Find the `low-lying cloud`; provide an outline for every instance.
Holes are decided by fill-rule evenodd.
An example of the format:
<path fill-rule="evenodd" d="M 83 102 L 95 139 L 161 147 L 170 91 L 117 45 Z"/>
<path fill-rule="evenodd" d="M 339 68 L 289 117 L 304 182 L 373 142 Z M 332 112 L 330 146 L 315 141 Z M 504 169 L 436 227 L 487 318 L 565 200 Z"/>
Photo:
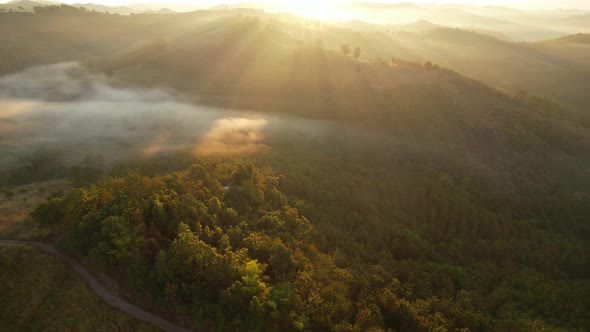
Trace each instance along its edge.
<path fill-rule="evenodd" d="M 265 128 L 270 121 L 258 115 L 195 105 L 180 102 L 170 94 L 160 89 L 136 89 L 124 87 L 101 74 L 95 73 L 76 63 L 63 63 L 54 65 L 37 67 L 0 78 L 0 152 L 5 156 L 0 163 L 0 169 L 7 169 L 20 157 L 36 149 L 50 148 L 66 151 L 71 163 L 83 158 L 86 153 L 101 154 L 111 161 L 118 161 L 142 155 L 152 155 L 187 148 L 197 153 L 249 153 L 268 147 L 262 142 Z"/>
<path fill-rule="evenodd" d="M 283 115 L 273 115 L 209 107 L 186 103 L 165 90 L 134 88 L 88 69 L 78 63 L 63 63 L 49 66 L 36 67 L 11 75 L 0 77 L 0 167 L 0 179 L 9 170 L 23 164 L 22 159 L 31 156 L 37 151 L 43 155 L 54 154 L 68 166 L 83 164 L 88 158 L 102 160 L 101 167 L 140 157 L 151 156 L 161 156 L 165 158 L 176 151 L 192 151 L 195 155 L 224 154 L 248 154 L 273 149 L 277 151 L 299 152 L 313 149 L 322 153 L 346 155 L 345 149 L 358 152 L 360 147 L 382 144 L 388 140 L 382 135 L 333 121 L 309 120 Z"/>

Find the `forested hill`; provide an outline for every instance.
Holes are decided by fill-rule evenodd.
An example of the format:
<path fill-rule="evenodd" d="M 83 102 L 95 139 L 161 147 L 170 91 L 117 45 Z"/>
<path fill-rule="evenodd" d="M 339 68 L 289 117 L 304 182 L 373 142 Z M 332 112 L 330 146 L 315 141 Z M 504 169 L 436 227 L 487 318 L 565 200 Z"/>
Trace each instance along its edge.
<path fill-rule="evenodd" d="M 474 32 L 443 28 L 413 33 L 364 32 L 331 26 L 292 15 L 272 15 L 256 10 L 218 10 L 176 14 L 119 16 L 96 13 L 64 6 L 38 8 L 36 13 L 0 13 L 0 69 L 3 102 L 13 108 L 1 120 L 0 150 L 21 153 L 0 177 L 7 200 L 15 194 L 9 186 L 67 176 L 75 187 L 70 193 L 54 192 L 30 214 L 60 248 L 87 261 L 92 267 L 114 278 L 135 301 L 200 330 L 311 331 L 584 331 L 590 324 L 590 119 L 581 105 L 588 101 L 585 59 L 562 52 L 555 41 L 533 45 L 510 43 Z M 574 86 L 557 101 L 520 90 L 520 83 L 537 92 L 566 81 Z M 499 76 L 510 81 L 524 72 L 535 72 L 518 83 L 486 85 Z M 200 146 L 211 141 L 233 156 L 206 153 Z M 23 71 L 31 66 L 65 61 L 80 61 Z M 495 66 L 462 63 L 467 56 Z M 204 108 L 198 104 L 215 105 L 232 110 Z M 107 150 L 105 156 L 79 154 Z M 570 51 L 581 44 L 566 42 Z M 522 70 L 521 63 L 535 64 Z"/>
<path fill-rule="evenodd" d="M 374 31 L 355 30 L 355 25 L 332 25 L 289 14 L 270 14 L 254 9 L 205 10 L 188 13 L 175 13 L 159 15 L 137 14 L 126 16 L 98 13 L 66 6 L 37 8 L 37 13 L 1 13 L 0 27 L 4 33 L 0 37 L 1 73 L 22 69 L 29 65 L 73 60 L 100 61 L 105 69 L 133 67 L 136 81 L 150 83 L 150 68 L 163 75 L 152 61 L 159 57 L 170 69 L 169 75 L 177 80 L 176 86 L 199 80 L 198 72 L 192 72 L 204 66 L 222 67 L 240 76 L 226 79 L 243 83 L 251 72 L 240 72 L 239 67 L 259 55 L 262 48 L 267 54 L 261 62 L 299 47 L 321 43 L 325 50 L 339 52 L 342 45 L 349 45 L 351 51 L 360 46 L 362 59 L 378 59 L 389 63 L 392 57 L 422 63 L 429 61 L 513 93 L 523 90 L 549 97 L 578 110 L 585 110 L 590 104 L 587 94 L 590 68 L 587 60 L 588 48 L 579 43 L 556 48 L 549 43 L 516 43 L 506 41 L 478 32 L 436 26 L 415 32 L 392 31 L 386 26 L 377 26 Z M 182 74 L 173 76 L 177 71 L 187 69 Z M 104 64 L 104 60 L 114 60 L 115 63 Z M 38 24 L 46 27 L 41 31 L 37 29 Z M 154 45 L 166 46 L 165 50 Z"/>
<path fill-rule="evenodd" d="M 286 197 L 279 191 L 281 178 L 258 172 L 252 165 L 226 164 L 196 164 L 184 171 L 154 178 L 133 174 L 105 181 L 95 186 L 76 190 L 65 198 L 54 198 L 40 205 L 32 215 L 40 223 L 61 229 L 65 237 L 63 244 L 80 254 L 90 257 L 95 264 L 118 277 L 129 289 L 162 306 L 176 309 L 178 314 L 192 322 L 222 330 L 257 330 L 302 329 L 310 327 L 310 314 L 317 315 L 314 306 L 320 304 L 337 315 L 349 315 L 351 307 L 342 312 L 336 307 L 350 304 L 337 302 L 346 294 L 339 294 L 337 281 L 330 278 L 332 273 L 340 273 L 345 278 L 350 278 L 349 272 L 335 268 L 333 259 L 318 252 L 309 239 L 311 224 L 296 209 L 290 206 Z M 345 317 L 326 317 L 313 321 L 315 328 L 331 328 Z M 324 293 L 325 300 L 318 303 L 311 297 Z M 323 288 L 331 284 L 336 288 L 327 292 Z"/>
<path fill-rule="evenodd" d="M 370 175 L 360 181 L 353 171 L 369 171 L 356 159 L 349 160 L 350 166 L 334 164 L 327 158 L 308 154 L 308 159 L 297 158 L 298 150 L 270 154 L 258 160 L 264 165 L 289 162 L 289 166 L 280 167 L 288 176 L 277 174 L 268 167 L 258 168 L 240 159 L 216 158 L 158 158 L 121 167 L 114 176 L 64 196 L 55 195 L 31 213 L 36 221 L 55 232 L 62 247 L 89 258 L 94 265 L 117 278 L 140 301 L 156 304 L 161 310 L 199 329 L 270 331 L 279 330 L 406 331 L 461 330 L 480 331 L 557 329 L 574 331 L 588 323 L 588 248 L 576 237 L 572 238 L 555 225 L 548 225 L 525 206 L 495 211 L 488 200 L 479 200 L 468 187 L 437 179 L 437 170 L 388 162 L 389 176 Z M 571 221 L 587 213 L 587 208 L 571 206 L 567 216 Z M 341 171 L 321 172 L 321 167 L 340 167 Z M 374 170 L 385 167 L 369 158 Z M 490 191 L 486 198 L 502 198 Z"/>

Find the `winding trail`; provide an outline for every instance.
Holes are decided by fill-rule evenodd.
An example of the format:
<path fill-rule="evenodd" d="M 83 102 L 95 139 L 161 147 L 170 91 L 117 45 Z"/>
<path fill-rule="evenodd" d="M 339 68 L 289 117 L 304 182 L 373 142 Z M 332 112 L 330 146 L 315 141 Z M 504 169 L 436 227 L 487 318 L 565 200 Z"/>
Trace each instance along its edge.
<path fill-rule="evenodd" d="M 0 244 L 19 245 L 25 245 L 34 246 L 40 249 L 44 252 L 57 258 L 75 270 L 93 290 L 96 294 L 110 305 L 124 311 L 137 319 L 157 327 L 163 330 L 173 332 L 188 332 L 192 330 L 185 328 L 145 311 L 121 298 L 100 284 L 98 280 L 92 276 L 90 272 L 79 263 L 56 250 L 53 246 L 45 243 L 24 241 L 6 240 L 0 240 Z"/>

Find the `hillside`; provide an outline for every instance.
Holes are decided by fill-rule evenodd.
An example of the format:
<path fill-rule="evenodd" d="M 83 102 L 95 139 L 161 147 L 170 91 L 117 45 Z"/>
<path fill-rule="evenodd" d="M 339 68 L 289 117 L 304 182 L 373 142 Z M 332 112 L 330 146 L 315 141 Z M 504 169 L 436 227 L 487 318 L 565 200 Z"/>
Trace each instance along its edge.
<path fill-rule="evenodd" d="M 30 228 L 115 281 L 135 303 L 145 303 L 182 324 L 200 330 L 297 331 L 581 331 L 590 325 L 590 116 L 586 111 L 590 82 L 578 36 L 537 43 L 513 43 L 473 31 L 418 23 L 416 31 L 393 31 L 391 26 L 352 21 L 338 26 L 289 14 L 270 14 L 260 10 L 228 8 L 171 14 L 106 15 L 64 6 L 46 8 L 35 13 L 0 14 L 0 55 L 0 107 L 0 152 L 7 156 L 0 164 L 0 182 L 11 217 L 0 230 L 14 236 Z M 420 5 L 362 4 L 355 5 L 380 10 L 424 10 Z M 458 14 L 495 26 L 504 22 L 464 8 Z M 56 186 L 74 187 L 66 192 L 56 192 L 41 201 L 40 180 Z M 19 252 L 22 257 L 35 262 L 34 254 Z M 31 210 L 29 219 L 13 210 Z M 521 15 L 496 8 L 503 16 Z M 9 298 L 12 304 L 20 293 L 12 291 Z"/>
<path fill-rule="evenodd" d="M 558 23 L 568 26 L 576 28 L 579 31 L 583 31 L 588 33 L 590 29 L 590 14 L 586 13 L 586 14 L 571 16 L 563 19 Z"/>
<path fill-rule="evenodd" d="M 492 188 L 482 201 L 470 192 L 481 184 L 467 185 L 439 179 L 438 170 L 414 166 L 402 156 L 371 158 L 370 153 L 381 148 L 370 148 L 367 154 L 345 157 L 352 147 L 344 142 L 341 154 L 320 156 L 318 150 L 281 149 L 269 155 L 253 156 L 258 162 L 274 164 L 286 174 L 277 174 L 266 166 L 263 170 L 243 161 L 224 158 L 160 158 L 132 163 L 113 177 L 89 187 L 77 189 L 69 195 L 43 202 L 32 215 L 38 222 L 62 233 L 61 243 L 116 276 L 138 297 L 147 298 L 179 316 L 191 309 L 184 323 L 205 324 L 221 329 L 330 329 L 345 325 L 358 332 L 372 327 L 426 332 L 436 328 L 486 330 L 535 330 L 539 328 L 580 327 L 588 318 L 583 309 L 587 304 L 586 246 L 577 238 L 552 228 L 545 230 L 529 223 L 529 202 L 516 203 L 521 209 L 515 216 L 487 205 L 492 197 L 502 202 L 502 196 Z M 389 175 L 370 175 L 360 179 L 355 173 L 369 171 L 357 157 L 369 162 L 373 171 L 389 170 Z M 320 167 L 333 168 L 337 162 L 331 158 L 346 158 L 346 166 L 328 176 Z M 580 205 L 570 215 L 572 223 L 585 209 Z M 583 224 L 560 224 L 588 233 Z M 557 299 L 568 299 L 568 311 L 562 310 Z M 519 254 L 506 254 L 505 247 L 515 248 Z M 506 308 L 499 314 L 490 314 L 494 307 Z M 546 213 L 558 206 L 545 202 Z M 548 248 L 549 242 L 560 248 L 555 253 Z M 528 307 L 533 313 L 523 313 L 518 307 Z M 548 294 L 556 301 L 539 301 Z M 185 169 L 187 163 L 196 163 Z"/>
<path fill-rule="evenodd" d="M 583 60 L 588 50 L 577 48 L 569 51 L 564 48 L 552 53 L 545 47 L 537 45 L 517 44 L 499 40 L 490 36 L 464 30 L 443 28 L 411 33 L 392 33 L 387 35 L 381 32 L 361 32 L 344 29 L 327 28 L 320 31 L 301 29 L 292 25 L 269 23 L 262 21 L 240 23 L 238 19 L 233 26 L 247 26 L 249 30 L 241 31 L 232 36 L 226 25 L 219 29 L 213 29 L 207 34 L 199 36 L 188 44 L 183 40 L 171 40 L 171 50 L 162 58 L 170 60 L 171 70 L 180 64 L 195 63 L 194 68 L 211 68 L 211 66 L 199 66 L 199 58 L 182 59 L 182 55 L 173 54 L 175 47 L 188 54 L 199 47 L 209 48 L 209 45 L 200 45 L 198 40 L 204 40 L 217 33 L 223 38 L 233 38 L 244 43 L 243 50 L 236 50 L 245 53 L 246 59 L 237 58 L 237 61 L 246 60 L 249 52 L 267 53 L 268 59 L 265 63 L 278 63 L 273 50 L 292 49 L 301 44 L 311 46 L 320 39 L 327 54 L 332 50 L 337 51 L 342 44 L 359 45 L 365 58 L 382 59 L 389 62 L 392 57 L 423 63 L 429 61 L 458 71 L 464 74 L 513 93 L 524 91 L 549 97 L 575 110 L 584 110 L 590 103 L 590 98 L 583 92 L 590 89 L 590 66 Z M 266 45 L 265 39 L 275 38 L 277 45 Z M 266 47 L 263 51 L 254 49 L 259 46 L 247 43 L 260 43 L 261 47 Z M 335 60 L 332 71 L 336 74 L 339 60 Z M 247 40 L 248 37 L 259 32 L 255 40 Z M 329 63 L 333 57 L 329 56 L 325 61 Z M 285 68 L 285 61 L 277 68 Z M 574 54 L 577 58 L 568 57 L 567 54 Z M 242 63 L 241 65 L 256 65 L 251 63 Z M 193 69 L 187 68 L 189 76 Z M 217 23 L 224 24 L 228 21 L 224 20 Z M 207 50 L 204 52 L 215 52 L 215 50 Z M 183 74 L 184 79 L 190 78 Z"/>
<path fill-rule="evenodd" d="M 405 3 L 377 3 L 355 2 L 348 4 L 343 4 L 339 6 L 344 12 L 358 14 L 373 22 L 383 24 L 406 24 L 412 21 L 425 20 L 439 25 L 463 29 L 492 31 L 496 34 L 504 35 L 508 40 L 520 42 L 530 42 L 562 36 L 571 32 L 571 27 L 560 26 L 554 22 L 555 18 L 549 19 L 542 15 L 534 12 L 516 10 L 505 7 L 481 6 L 462 3 L 441 3 L 437 4 Z M 556 10 L 550 12 L 563 20 L 567 15 L 561 14 Z"/>
<path fill-rule="evenodd" d="M 111 6 L 92 3 L 76 3 L 67 5 L 76 8 L 81 8 L 91 12 L 105 13 L 122 15 L 139 14 L 143 13 L 148 14 L 168 14 L 176 12 L 166 8 L 157 9 L 153 9 L 153 6 L 148 5 L 133 5 L 132 7 L 120 6 Z M 60 6 L 65 3 L 58 1 L 46 1 L 14 0 L 9 2 L 0 4 L 0 12 L 22 12 L 34 13 L 36 7 Z"/>
<path fill-rule="evenodd" d="M 532 45 L 537 51 L 553 58 L 559 59 L 570 64 L 574 68 L 583 72 L 587 75 L 590 73 L 590 60 L 588 56 L 590 53 L 590 34 L 582 34 L 578 34 L 567 36 L 561 38 L 548 40 L 539 42 Z"/>
<path fill-rule="evenodd" d="M 4 3 L 0 4 L 0 11 L 5 12 L 11 12 L 9 11 L 18 12 L 33 12 L 35 7 L 48 6 L 59 4 L 59 2 L 55 1 L 42 1 L 20 0 L 14 0 Z"/>
<path fill-rule="evenodd" d="M 326 50 L 339 50 L 342 44 L 358 45 L 362 50 L 362 58 L 382 59 L 388 62 L 392 57 L 422 63 L 430 61 L 492 85 L 515 93 L 522 90 L 554 99 L 570 108 L 584 110 L 590 103 L 587 96 L 589 68 L 584 59 L 585 50 L 548 50 L 544 43 L 534 44 L 513 43 L 466 30 L 444 28 L 414 32 L 396 32 L 395 29 L 409 30 L 403 27 L 375 26 L 376 31 L 359 31 L 346 28 L 346 24 L 340 24 L 338 28 L 325 24 L 317 27 L 306 19 L 292 15 L 271 15 L 258 10 L 238 9 L 230 9 L 176 14 L 119 16 L 69 12 L 56 10 L 40 15 L 5 14 L 0 25 L 4 29 L 12 32 L 1 37 L 4 63 L 0 63 L 0 72 L 22 68 L 35 63 L 48 63 L 76 59 L 103 59 L 158 39 L 165 39 L 173 48 L 186 49 L 199 46 L 192 38 L 203 38 L 228 29 L 224 23 L 234 20 L 234 25 L 239 24 L 238 15 L 259 18 L 258 26 L 274 29 L 277 44 L 282 48 L 291 48 L 303 44 L 312 45 L 316 40 L 321 40 Z M 26 26 L 37 22 L 53 28 L 45 33 L 35 33 Z M 22 28 L 17 31 L 9 30 L 17 22 Z M 122 29 L 129 31 L 122 36 L 116 33 Z"/>
<path fill-rule="evenodd" d="M 426 145 L 455 146 L 457 152 L 482 164 L 492 161 L 506 170 L 519 161 L 506 156 L 524 153 L 530 148 L 579 155 L 587 151 L 589 115 L 570 111 L 550 102 L 520 93 L 517 98 L 510 97 L 512 91 L 525 87 L 531 91 L 555 89 L 549 96 L 571 97 L 579 105 L 585 105 L 588 95 L 584 92 L 590 81 L 584 71 L 577 70 L 563 60 L 536 51 L 528 44 L 514 44 L 476 33 L 457 29 L 439 29 L 418 33 L 406 33 L 389 36 L 377 33 L 365 33 L 328 28 L 317 30 L 299 26 L 295 16 L 288 22 L 275 20 L 273 16 L 254 10 L 203 11 L 185 14 L 117 16 L 62 10 L 34 15 L 10 14 L 0 24 L 20 23 L 24 28 L 2 38 L 14 41 L 29 40 L 30 51 L 43 49 L 45 53 L 29 63 L 84 59 L 95 68 L 108 73 L 114 80 L 141 86 L 171 88 L 187 100 L 229 108 L 243 108 L 269 112 L 343 121 L 419 139 Z M 404 43 L 414 43 L 411 53 L 451 68 L 459 67 L 468 72 L 476 72 L 492 81 L 505 82 L 511 78 L 525 80 L 519 85 L 509 82 L 499 85 L 511 92 L 506 94 L 445 68 L 429 67 L 400 59 L 412 58 L 403 47 Z M 49 34 L 40 39 L 25 28 L 33 22 L 41 22 L 61 32 Z M 335 51 L 346 42 L 361 47 L 362 55 L 359 61 Z M 396 61 L 368 61 L 366 55 L 385 54 L 396 48 Z M 7 52 L 18 52 L 20 61 L 26 59 L 26 52 L 11 47 Z M 68 19 L 69 24 L 51 24 L 58 20 Z M 121 37 L 118 32 L 124 28 L 131 32 Z M 564 80 L 570 82 L 569 86 L 555 87 Z M 477 58 L 478 62 L 467 62 L 464 57 Z M 436 56 L 453 60 L 437 62 Z M 61 46 L 43 48 L 44 43 Z M 393 37 L 401 41 L 392 45 Z M 442 47 L 456 51 L 446 53 Z M 83 24 L 87 29 L 76 29 Z"/>
<path fill-rule="evenodd" d="M 123 15 L 128 15 L 134 13 L 138 13 L 139 11 L 128 7 L 122 6 L 109 6 L 90 3 L 78 3 L 70 5 L 77 8 L 83 8 L 89 11 L 94 11 L 102 13 L 107 13 Z"/>
<path fill-rule="evenodd" d="M 469 131 L 495 132 L 496 138 L 472 148 L 482 151 L 496 144 L 513 147 L 516 142 L 510 140 L 505 117 L 523 112 L 526 117 L 538 116 L 523 110 L 527 108 L 507 95 L 448 70 L 437 68 L 426 69 L 420 65 L 403 63 L 357 62 L 338 53 L 311 46 L 290 50 L 281 49 L 273 41 L 285 39 L 282 33 L 255 26 L 250 31 L 239 25 L 231 30 L 217 31 L 216 40 L 234 38 L 250 40 L 250 45 L 227 43 L 201 45 L 199 39 L 192 39 L 193 45 L 184 45 L 176 49 L 170 45 L 157 56 L 144 62 L 128 64 L 132 69 L 115 71 L 115 77 L 144 85 L 165 84 L 191 96 L 199 96 L 201 102 L 211 102 L 216 105 L 231 108 L 243 108 L 351 121 L 396 132 L 430 135 L 435 139 L 454 136 L 458 143 L 466 137 L 457 136 L 459 132 L 467 135 Z M 554 116 L 567 118 L 566 114 L 556 115 L 560 112 L 556 108 Z M 196 48 L 204 50 L 195 57 Z M 201 40 L 207 40 L 211 36 L 204 36 Z"/>
<path fill-rule="evenodd" d="M 580 33 L 579 34 L 567 36 L 555 39 L 539 42 L 541 44 L 590 44 L 590 34 L 586 34 Z"/>

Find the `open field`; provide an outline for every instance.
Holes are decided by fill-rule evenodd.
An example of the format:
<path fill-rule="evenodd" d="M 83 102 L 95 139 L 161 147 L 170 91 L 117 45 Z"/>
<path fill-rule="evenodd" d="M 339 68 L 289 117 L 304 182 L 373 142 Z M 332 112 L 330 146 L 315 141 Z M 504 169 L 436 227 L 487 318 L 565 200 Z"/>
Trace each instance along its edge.
<path fill-rule="evenodd" d="M 9 245 L 1 245 L 0 250 L 0 289 L 0 330 L 5 331 L 156 331 L 156 329 L 135 320 L 118 310 L 112 308 L 101 300 L 89 289 L 75 273 L 54 258 L 42 254 L 38 249 L 23 246 Z"/>

